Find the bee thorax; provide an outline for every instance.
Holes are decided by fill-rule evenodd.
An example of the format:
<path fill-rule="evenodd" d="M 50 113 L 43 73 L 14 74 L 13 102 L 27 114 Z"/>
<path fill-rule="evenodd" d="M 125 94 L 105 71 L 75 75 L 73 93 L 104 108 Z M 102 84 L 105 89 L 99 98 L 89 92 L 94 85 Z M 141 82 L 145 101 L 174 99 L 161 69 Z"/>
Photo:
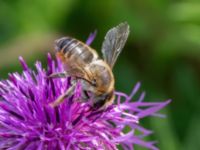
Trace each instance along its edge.
<path fill-rule="evenodd" d="M 113 90 L 114 86 L 114 77 L 112 72 L 108 65 L 102 60 L 98 60 L 93 62 L 92 62 L 89 68 L 90 68 L 90 71 L 92 75 L 92 78 L 96 84 L 97 89 L 99 92 L 106 93 L 104 92 L 108 93 Z"/>

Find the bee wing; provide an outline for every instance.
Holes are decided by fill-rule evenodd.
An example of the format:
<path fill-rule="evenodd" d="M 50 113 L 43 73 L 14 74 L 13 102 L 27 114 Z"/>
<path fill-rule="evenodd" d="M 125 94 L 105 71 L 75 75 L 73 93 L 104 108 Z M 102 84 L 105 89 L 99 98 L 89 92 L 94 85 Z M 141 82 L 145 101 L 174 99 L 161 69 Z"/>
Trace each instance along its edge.
<path fill-rule="evenodd" d="M 123 22 L 125 23 L 120 23 L 119 25 L 115 27 L 110 29 L 107 33 L 104 39 L 104 41 L 102 45 L 102 51 L 104 60 L 106 61 L 111 68 L 113 68 L 114 65 L 125 44 L 126 42 L 130 31 L 129 30 L 129 26 L 127 22 Z"/>
<path fill-rule="evenodd" d="M 73 64 L 64 64 L 65 70 L 69 76 L 78 77 L 83 77 L 84 75 L 84 68 L 79 65 Z"/>
<path fill-rule="evenodd" d="M 64 64 L 65 70 L 65 71 L 67 74 L 68 75 L 72 77 L 76 77 L 77 78 L 82 79 L 90 83 L 91 83 L 90 78 L 90 74 L 88 74 L 88 72 L 83 65 L 72 63 L 67 63 L 69 64 Z"/>
<path fill-rule="evenodd" d="M 88 74 L 88 70 L 87 72 L 85 65 L 81 60 L 80 58 L 80 60 L 78 59 L 71 61 L 73 60 L 67 59 L 66 59 L 64 54 L 61 52 L 57 52 L 56 55 L 58 59 L 60 59 L 63 65 L 65 72 L 68 75 L 66 76 L 70 76 L 86 80 L 86 81 L 90 82 L 90 74 Z"/>

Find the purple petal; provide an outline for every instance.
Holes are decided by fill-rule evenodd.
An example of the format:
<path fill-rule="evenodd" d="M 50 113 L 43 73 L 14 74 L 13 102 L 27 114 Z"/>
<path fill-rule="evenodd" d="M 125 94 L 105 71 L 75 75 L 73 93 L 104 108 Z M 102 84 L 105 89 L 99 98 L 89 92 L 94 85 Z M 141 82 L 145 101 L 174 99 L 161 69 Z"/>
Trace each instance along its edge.
<path fill-rule="evenodd" d="M 91 32 L 86 42 L 87 45 L 90 45 L 94 40 L 96 36 L 97 32 L 97 30 L 95 30 L 92 34 Z"/>
<path fill-rule="evenodd" d="M 29 69 L 26 63 L 23 58 L 23 56 L 22 58 L 20 55 L 19 60 L 22 66 L 24 71 L 25 71 Z"/>
<path fill-rule="evenodd" d="M 148 108 L 149 109 L 144 110 L 137 114 L 138 117 L 141 118 L 151 115 L 163 108 L 171 102 L 171 100 L 169 100 L 165 102 L 160 104 L 160 105 Z"/>

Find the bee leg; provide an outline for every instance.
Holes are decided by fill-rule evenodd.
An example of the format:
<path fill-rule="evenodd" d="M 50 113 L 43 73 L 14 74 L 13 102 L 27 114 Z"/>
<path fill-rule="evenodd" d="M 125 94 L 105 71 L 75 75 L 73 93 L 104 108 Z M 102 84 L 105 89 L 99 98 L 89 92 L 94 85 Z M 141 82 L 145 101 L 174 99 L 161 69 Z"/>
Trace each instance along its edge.
<path fill-rule="evenodd" d="M 60 72 L 56 73 L 53 73 L 46 77 L 49 78 L 64 78 L 68 76 L 67 72 Z"/>
<path fill-rule="evenodd" d="M 83 94 L 87 100 L 88 99 L 90 98 L 90 97 L 86 90 L 83 90 Z"/>
<path fill-rule="evenodd" d="M 62 103 L 65 99 L 66 98 L 72 95 L 73 92 L 75 88 L 76 84 L 71 84 L 73 85 L 69 88 L 68 88 L 66 92 L 61 95 L 53 102 L 49 104 L 51 107 L 55 107 Z"/>

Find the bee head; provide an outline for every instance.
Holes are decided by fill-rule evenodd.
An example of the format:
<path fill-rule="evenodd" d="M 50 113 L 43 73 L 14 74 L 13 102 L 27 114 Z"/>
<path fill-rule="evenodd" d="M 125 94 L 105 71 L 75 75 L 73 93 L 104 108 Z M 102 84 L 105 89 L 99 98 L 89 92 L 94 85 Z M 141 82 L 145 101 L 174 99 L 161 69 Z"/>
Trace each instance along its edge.
<path fill-rule="evenodd" d="M 112 104 L 115 98 L 114 91 L 113 90 L 108 93 L 105 93 L 97 96 L 96 98 L 95 96 L 95 101 L 93 105 L 94 110 L 95 109 L 98 109 L 105 108 Z"/>

